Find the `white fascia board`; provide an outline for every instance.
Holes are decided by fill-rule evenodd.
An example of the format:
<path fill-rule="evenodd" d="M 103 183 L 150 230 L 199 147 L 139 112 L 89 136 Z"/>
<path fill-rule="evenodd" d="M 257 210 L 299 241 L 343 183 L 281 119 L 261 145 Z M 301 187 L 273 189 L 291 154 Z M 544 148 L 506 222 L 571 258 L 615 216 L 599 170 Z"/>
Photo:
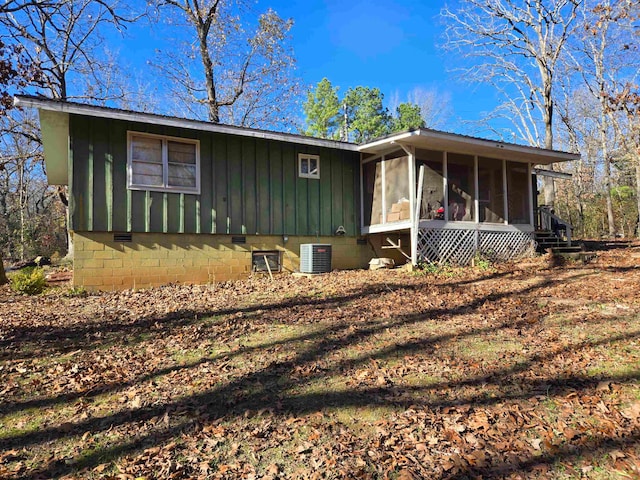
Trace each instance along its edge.
<path fill-rule="evenodd" d="M 364 144 L 357 146 L 358 151 L 365 153 L 376 153 L 380 147 L 387 147 L 390 145 L 417 135 L 419 135 L 420 131 L 413 131 L 409 132 L 405 132 L 378 140 L 375 140 L 369 143 Z"/>
<path fill-rule="evenodd" d="M 17 95 L 14 99 L 14 105 L 64 113 L 143 123 L 232 135 L 301 144 L 304 145 L 352 151 L 358 151 L 358 145 L 344 142 L 306 137 L 299 135 L 266 131 L 234 126 L 217 124 L 202 121 L 185 119 L 154 114 L 128 111 L 104 107 L 100 107 L 48 99 L 42 99 Z"/>
<path fill-rule="evenodd" d="M 419 148 L 429 148 L 429 140 L 433 140 L 435 149 L 456 152 L 456 147 L 468 150 L 476 147 L 483 150 L 479 155 L 491 155 L 492 157 L 523 162 L 523 159 L 517 160 L 509 157 L 515 153 L 519 158 L 527 157 L 525 162 L 545 164 L 579 159 L 581 155 L 571 153 L 519 145 L 449 133 L 424 129 L 420 129 L 391 136 L 362 145 L 357 148 L 363 153 L 375 153 L 379 150 L 394 143 L 404 143 L 411 144 Z"/>

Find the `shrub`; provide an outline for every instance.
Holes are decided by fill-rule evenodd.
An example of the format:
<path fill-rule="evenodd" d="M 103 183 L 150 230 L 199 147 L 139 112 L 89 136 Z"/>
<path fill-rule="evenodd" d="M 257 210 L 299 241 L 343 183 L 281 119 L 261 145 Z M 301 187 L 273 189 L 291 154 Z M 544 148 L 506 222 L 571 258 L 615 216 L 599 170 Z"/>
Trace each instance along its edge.
<path fill-rule="evenodd" d="M 42 293 L 46 285 L 46 281 L 43 269 L 36 267 L 31 267 L 29 268 L 25 268 L 13 275 L 10 280 L 12 289 L 17 292 L 29 295 L 36 295 Z"/>
<path fill-rule="evenodd" d="M 84 287 L 80 286 L 75 286 L 71 288 L 66 292 L 66 296 L 71 297 L 79 297 L 83 298 L 88 296 L 88 292 L 87 291 Z"/>
<path fill-rule="evenodd" d="M 485 271 L 489 270 L 492 268 L 492 264 L 489 258 L 479 253 L 477 253 L 473 260 L 473 265 L 480 270 Z"/>

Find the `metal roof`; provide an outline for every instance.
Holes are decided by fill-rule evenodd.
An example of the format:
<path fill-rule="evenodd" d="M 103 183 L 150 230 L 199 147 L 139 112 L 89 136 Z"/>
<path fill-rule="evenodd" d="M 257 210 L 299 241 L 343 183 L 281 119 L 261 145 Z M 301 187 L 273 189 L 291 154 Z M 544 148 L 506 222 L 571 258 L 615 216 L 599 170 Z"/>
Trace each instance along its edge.
<path fill-rule="evenodd" d="M 110 107 L 96 106 L 29 95 L 19 95 L 14 97 L 14 105 L 21 107 L 31 107 L 49 111 L 72 114 L 116 119 L 128 121 L 211 132 L 295 143 L 326 148 L 334 148 L 351 151 L 357 151 L 359 146 L 353 143 L 316 138 L 297 134 L 273 132 L 264 130 L 213 123 L 209 122 L 120 109 Z"/>
<path fill-rule="evenodd" d="M 389 150 L 393 146 L 411 146 L 431 150 L 443 151 L 516 161 L 546 165 L 553 163 L 580 159 L 580 155 L 571 153 L 509 143 L 426 129 L 416 129 L 405 132 L 390 135 L 359 146 L 359 151 L 363 153 L 378 154 Z"/>
<path fill-rule="evenodd" d="M 13 99 L 16 106 L 37 108 L 42 110 L 123 120 L 241 136 L 281 141 L 313 146 L 339 149 L 364 153 L 379 154 L 401 145 L 434 150 L 482 156 L 545 165 L 553 163 L 580 159 L 579 154 L 539 148 L 422 128 L 393 134 L 359 145 L 353 143 L 334 140 L 321 139 L 302 135 L 269 131 L 214 123 L 155 114 L 138 112 L 108 107 L 96 106 L 29 95 L 18 95 Z"/>

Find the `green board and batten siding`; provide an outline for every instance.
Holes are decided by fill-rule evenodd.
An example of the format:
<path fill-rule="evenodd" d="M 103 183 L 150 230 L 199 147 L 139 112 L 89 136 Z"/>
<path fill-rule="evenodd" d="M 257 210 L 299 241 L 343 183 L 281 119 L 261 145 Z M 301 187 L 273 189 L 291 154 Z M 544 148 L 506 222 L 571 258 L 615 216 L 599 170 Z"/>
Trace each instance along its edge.
<path fill-rule="evenodd" d="M 72 166 L 72 211 L 71 226 L 74 231 L 119 232 L 244 234 L 323 236 L 333 235 L 338 226 L 344 226 L 348 236 L 357 236 L 359 228 L 357 201 L 359 184 L 357 180 L 359 155 L 355 152 L 300 144 L 107 119 L 71 115 L 70 123 Z M 201 195 L 127 190 L 127 130 L 200 140 L 200 157 Z M 320 180 L 298 177 L 298 152 L 320 155 Z"/>

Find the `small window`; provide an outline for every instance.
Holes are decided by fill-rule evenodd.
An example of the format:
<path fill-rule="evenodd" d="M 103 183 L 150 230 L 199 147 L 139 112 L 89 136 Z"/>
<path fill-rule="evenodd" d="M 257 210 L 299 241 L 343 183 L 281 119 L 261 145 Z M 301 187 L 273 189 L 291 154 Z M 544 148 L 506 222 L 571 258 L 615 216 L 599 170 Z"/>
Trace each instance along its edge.
<path fill-rule="evenodd" d="M 320 165 L 320 159 L 318 155 L 302 154 L 298 154 L 299 166 L 299 176 L 304 178 L 308 178 L 319 179 L 320 177 L 319 169 Z"/>
<path fill-rule="evenodd" d="M 169 191 L 198 194 L 200 193 L 199 169 L 200 165 L 199 150 L 199 140 L 182 139 L 158 135 L 128 132 L 128 185 L 130 189 L 141 190 Z"/>

